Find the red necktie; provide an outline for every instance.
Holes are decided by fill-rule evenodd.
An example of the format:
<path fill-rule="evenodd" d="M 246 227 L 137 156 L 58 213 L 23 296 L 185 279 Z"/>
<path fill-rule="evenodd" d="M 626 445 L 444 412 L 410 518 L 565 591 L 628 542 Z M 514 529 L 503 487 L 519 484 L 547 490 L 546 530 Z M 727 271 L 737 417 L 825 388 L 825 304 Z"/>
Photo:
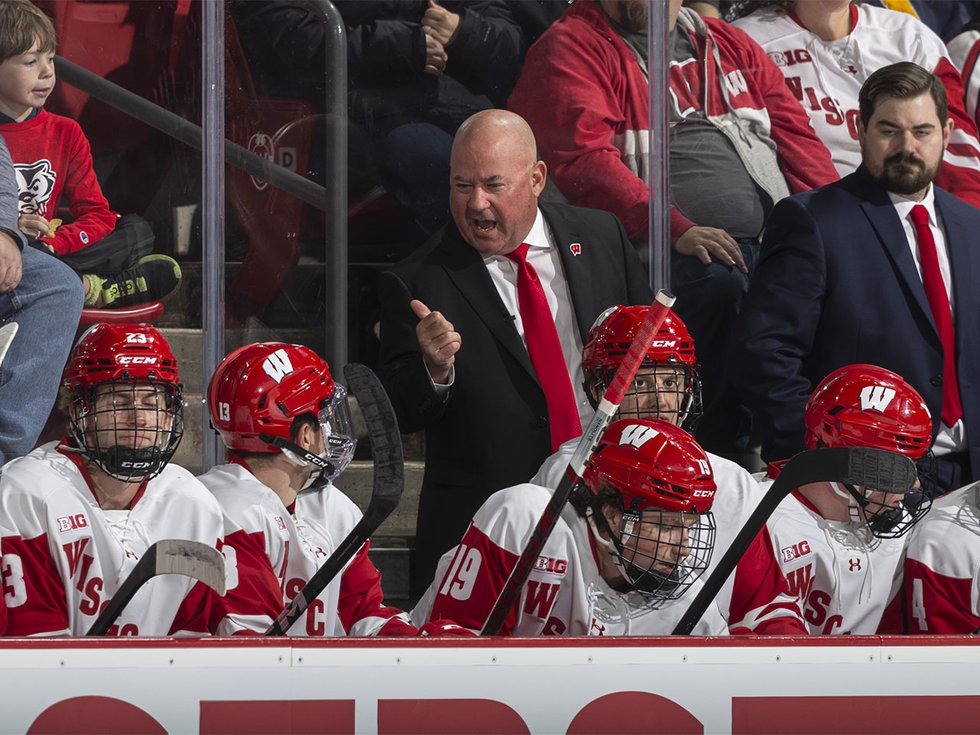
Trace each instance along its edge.
<path fill-rule="evenodd" d="M 910 218 L 914 225 L 918 242 L 922 276 L 925 292 L 942 342 L 944 357 L 943 395 L 942 406 L 942 419 L 945 425 L 951 427 L 963 416 L 956 371 L 955 350 L 955 341 L 950 303 L 939 265 L 935 241 L 929 225 L 928 209 L 921 205 L 916 205 L 911 209 Z"/>
<path fill-rule="evenodd" d="M 556 327 L 542 286 L 535 270 L 526 260 L 528 245 L 524 243 L 506 256 L 518 265 L 517 291 L 526 344 L 534 368 L 545 394 L 548 409 L 553 452 L 565 441 L 581 435 L 581 426 L 574 393 Z"/>

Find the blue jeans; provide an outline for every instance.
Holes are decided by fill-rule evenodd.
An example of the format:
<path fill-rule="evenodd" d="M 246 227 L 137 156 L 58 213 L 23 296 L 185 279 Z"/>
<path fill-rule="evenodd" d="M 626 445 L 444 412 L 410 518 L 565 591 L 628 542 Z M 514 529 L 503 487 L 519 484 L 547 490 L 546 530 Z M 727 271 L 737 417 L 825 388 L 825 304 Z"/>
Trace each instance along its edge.
<path fill-rule="evenodd" d="M 0 322 L 16 321 L 19 329 L 0 368 L 0 464 L 32 450 L 55 401 L 65 365 L 79 321 L 83 302 L 83 289 L 79 276 L 55 257 L 26 246 L 22 256 L 22 278 L 15 290 L 0 295 Z"/>

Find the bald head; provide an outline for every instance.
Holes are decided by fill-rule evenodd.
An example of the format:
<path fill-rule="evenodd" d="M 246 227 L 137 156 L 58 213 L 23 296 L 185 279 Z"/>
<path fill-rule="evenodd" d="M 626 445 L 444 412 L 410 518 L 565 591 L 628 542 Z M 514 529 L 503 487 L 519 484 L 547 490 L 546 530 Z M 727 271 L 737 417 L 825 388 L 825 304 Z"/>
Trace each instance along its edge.
<path fill-rule="evenodd" d="M 453 141 L 453 155 L 458 148 L 491 145 L 509 149 L 512 155 L 522 155 L 529 165 L 537 159 L 536 143 L 532 130 L 525 120 L 517 114 L 502 109 L 490 109 L 471 115 L 459 128 Z"/>
<path fill-rule="evenodd" d="M 523 118 L 509 111 L 493 109 L 480 112 L 467 119 L 460 127 L 454 140 L 451 157 L 451 187 L 450 206 L 454 220 L 463 238 L 475 249 L 485 255 L 509 253 L 519 246 L 532 227 L 537 213 L 537 201 L 546 180 L 546 165 L 537 159 L 535 139 L 532 130 Z"/>

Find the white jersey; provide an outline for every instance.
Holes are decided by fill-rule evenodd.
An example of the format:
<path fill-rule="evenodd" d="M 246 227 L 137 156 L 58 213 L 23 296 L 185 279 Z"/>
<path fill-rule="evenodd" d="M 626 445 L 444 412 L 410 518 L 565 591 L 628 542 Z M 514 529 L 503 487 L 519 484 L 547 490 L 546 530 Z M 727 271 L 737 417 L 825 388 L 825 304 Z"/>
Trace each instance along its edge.
<path fill-rule="evenodd" d="M 865 4 L 852 6 L 853 29 L 845 38 L 827 42 L 804 27 L 791 16 L 764 9 L 736 21 L 734 25 L 746 32 L 762 47 L 783 73 L 790 88 L 809 115 L 814 130 L 830 151 L 838 173 L 843 176 L 855 171 L 862 160 L 858 136 L 859 109 L 858 96 L 862 83 L 877 69 L 901 61 L 911 61 L 933 73 L 941 80 L 947 91 L 950 117 L 954 119 L 954 127 L 937 184 L 975 206 L 980 206 L 980 146 L 974 121 L 964 111 L 962 79 L 949 57 L 941 39 L 919 20 L 907 14 Z"/>
<path fill-rule="evenodd" d="M 5 465 L 0 480 L 0 532 L 3 548 L 3 575 L 8 621 L 7 635 L 84 635 L 151 544 L 164 539 L 187 539 L 211 545 L 219 545 L 223 528 L 220 509 L 212 496 L 187 470 L 171 464 L 139 490 L 129 510 L 102 510 L 89 484 L 79 454 L 57 451 L 57 443 L 49 443 Z M 127 605 L 108 635 L 164 636 L 205 634 L 209 631 L 208 616 L 213 596 L 205 586 L 186 576 L 162 575 L 147 582 Z"/>
<path fill-rule="evenodd" d="M 842 634 L 871 635 L 876 633 L 886 607 L 893 594 L 896 577 L 900 572 L 904 538 L 874 539 L 863 522 L 828 521 L 799 492 L 793 492 L 777 507 L 766 525 L 775 557 L 789 583 L 790 592 L 798 598 L 811 634 Z M 765 480 L 762 484 L 768 488 L 772 480 Z"/>
<path fill-rule="evenodd" d="M 286 508 L 277 494 L 239 463 L 216 466 L 199 478 L 219 501 L 225 517 L 226 547 L 235 548 L 237 573 L 224 601 L 224 616 L 218 630 L 226 635 L 249 630 L 263 633 L 363 517 L 356 505 L 332 484 L 319 491 L 299 495 L 291 510 Z M 382 604 L 380 574 L 368 558 L 368 544 L 364 545 L 321 593 L 288 631 L 289 636 L 357 636 L 415 634 L 406 613 Z"/>
<path fill-rule="evenodd" d="M 980 483 L 975 483 L 947 494 L 934 501 L 930 510 L 911 531 L 905 550 L 904 575 L 901 594 L 896 597 L 882 626 L 882 632 L 946 634 L 972 634 L 980 627 Z"/>
<path fill-rule="evenodd" d="M 806 634 L 801 612 L 789 592 L 785 580 L 772 560 L 774 555 L 766 548 L 766 537 L 762 534 L 746 551 L 736 568 L 721 588 L 715 600 L 734 633 L 771 634 Z M 708 567 L 701 579 L 707 580 L 764 495 L 764 491 L 750 473 L 732 461 L 706 452 L 717 488 L 711 508 L 716 524 L 715 544 Z M 543 463 L 531 483 L 556 488 L 574 452 L 578 438 L 565 443 Z"/>
<path fill-rule="evenodd" d="M 980 30 L 973 28 L 964 31 L 948 42 L 947 47 L 951 60 L 960 72 L 964 87 L 964 100 L 966 113 L 980 126 L 980 65 L 978 61 L 980 57 Z"/>
<path fill-rule="evenodd" d="M 600 575 L 589 526 L 570 505 L 565 507 L 524 586 L 520 601 L 503 626 L 500 634 L 520 636 L 559 635 L 619 636 L 632 635 L 669 635 L 702 586 L 698 579 L 680 599 L 669 601 L 652 610 L 644 597 L 635 592 L 617 592 Z M 539 485 L 523 484 L 494 493 L 477 512 L 459 545 L 441 557 L 434 581 L 412 613 L 415 623 L 446 618 L 474 631 L 480 630 L 553 492 Z M 694 629 L 694 635 L 726 635 L 727 626 L 716 606 L 711 604 Z"/>

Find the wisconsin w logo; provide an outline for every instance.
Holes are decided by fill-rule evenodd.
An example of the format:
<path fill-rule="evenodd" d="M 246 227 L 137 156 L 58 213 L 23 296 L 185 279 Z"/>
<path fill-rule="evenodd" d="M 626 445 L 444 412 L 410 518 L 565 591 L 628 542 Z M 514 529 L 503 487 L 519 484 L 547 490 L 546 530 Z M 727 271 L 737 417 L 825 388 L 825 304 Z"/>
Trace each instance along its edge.
<path fill-rule="evenodd" d="M 641 425 L 631 425 L 624 428 L 621 434 L 619 445 L 631 445 L 638 448 L 654 437 L 659 433 L 656 429 Z"/>
<path fill-rule="evenodd" d="M 865 411 L 870 410 L 876 410 L 880 412 L 884 412 L 896 395 L 896 390 L 882 386 L 873 385 L 863 387 L 860 394 L 861 410 Z"/>
<path fill-rule="evenodd" d="M 278 384 L 287 375 L 293 372 L 293 368 L 284 349 L 280 349 L 269 355 L 263 363 L 263 371 Z"/>

